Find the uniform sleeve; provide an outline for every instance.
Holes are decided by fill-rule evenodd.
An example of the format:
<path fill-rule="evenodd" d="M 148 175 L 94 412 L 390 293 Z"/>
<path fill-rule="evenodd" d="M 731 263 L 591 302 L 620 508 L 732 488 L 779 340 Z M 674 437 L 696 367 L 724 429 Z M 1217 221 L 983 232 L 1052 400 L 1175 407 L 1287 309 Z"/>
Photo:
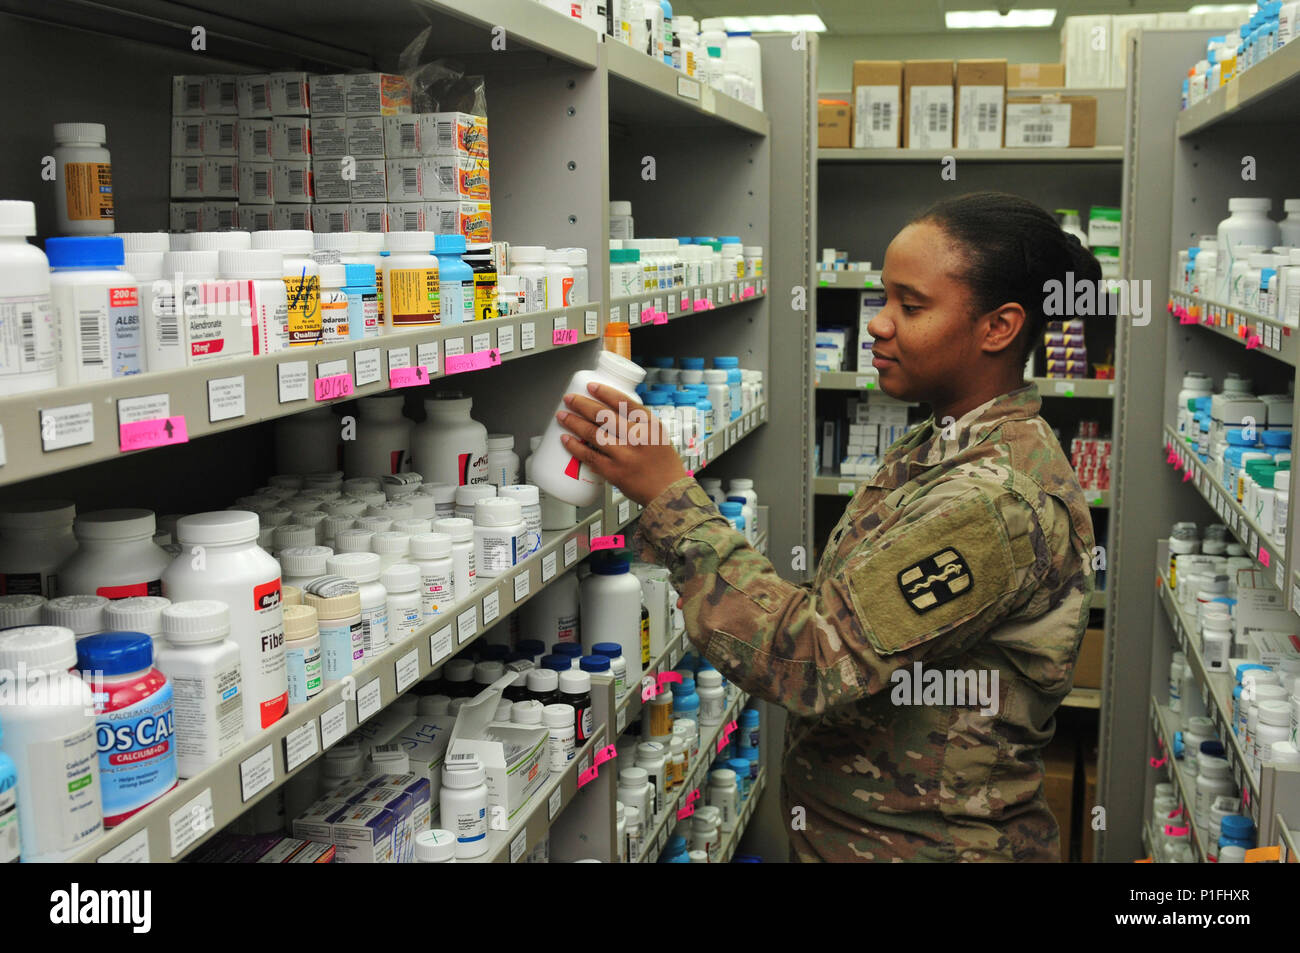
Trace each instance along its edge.
<path fill-rule="evenodd" d="M 960 478 L 934 487 L 919 501 L 892 517 L 889 528 L 855 550 L 840 572 L 816 588 L 789 583 L 721 517 L 705 491 L 691 478 L 674 483 L 649 505 L 640 518 L 641 555 L 666 565 L 682 598 L 687 631 L 693 643 L 726 677 L 748 692 L 807 718 L 889 688 L 892 674 L 913 664 L 959 655 L 1012 611 L 1028 602 L 1050 562 L 1048 539 L 1027 502 L 996 484 Z"/>

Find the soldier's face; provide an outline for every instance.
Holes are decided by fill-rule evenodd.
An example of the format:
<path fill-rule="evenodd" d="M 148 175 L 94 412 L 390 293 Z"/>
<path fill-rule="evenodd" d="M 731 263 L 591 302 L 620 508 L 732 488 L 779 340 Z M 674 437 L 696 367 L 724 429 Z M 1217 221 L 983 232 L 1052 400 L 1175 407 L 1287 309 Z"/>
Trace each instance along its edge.
<path fill-rule="evenodd" d="M 867 329 L 874 338 L 873 365 L 878 372 L 881 390 L 898 399 L 945 405 L 961 394 L 979 353 L 976 322 L 971 319 L 969 290 L 960 278 L 962 263 L 952 243 L 938 226 L 925 222 L 907 226 L 890 242 L 881 276 L 887 295 L 886 305 L 872 320 Z"/>

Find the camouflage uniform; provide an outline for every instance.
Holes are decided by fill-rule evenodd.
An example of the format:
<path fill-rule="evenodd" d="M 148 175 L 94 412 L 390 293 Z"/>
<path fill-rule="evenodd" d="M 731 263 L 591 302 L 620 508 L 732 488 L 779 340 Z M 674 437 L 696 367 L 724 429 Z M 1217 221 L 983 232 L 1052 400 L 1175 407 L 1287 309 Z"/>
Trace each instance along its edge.
<path fill-rule="evenodd" d="M 1037 389 L 1031 384 L 990 401 L 961 418 L 947 438 L 932 418 L 890 447 L 876 476 L 860 486 L 830 537 L 812 587 L 790 583 L 728 526 L 694 478 L 676 482 L 644 509 L 639 530 L 642 557 L 666 564 L 683 599 L 687 630 L 700 652 L 741 689 L 789 710 L 781 793 L 787 824 L 795 807 L 806 810 L 806 829 L 791 831 L 792 854 L 801 861 L 1052 861 L 1060 859 L 1058 828 L 1042 794 L 1041 750 L 1055 734 L 1054 711 L 1072 686 L 1073 666 L 1088 618 L 1093 540 L 1090 513 L 1068 460 L 1042 417 Z M 996 714 L 982 715 L 978 703 L 895 705 L 897 671 L 916 677 L 923 667 L 998 675 Z"/>

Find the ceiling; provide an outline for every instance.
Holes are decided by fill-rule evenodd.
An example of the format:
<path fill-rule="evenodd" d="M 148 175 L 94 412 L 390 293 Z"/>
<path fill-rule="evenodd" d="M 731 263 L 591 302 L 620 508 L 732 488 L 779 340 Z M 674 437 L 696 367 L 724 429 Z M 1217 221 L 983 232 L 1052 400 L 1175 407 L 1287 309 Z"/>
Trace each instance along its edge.
<path fill-rule="evenodd" d="M 928 33 L 947 32 L 944 22 L 944 12 L 950 10 L 1002 8 L 1054 8 L 1059 11 L 1052 31 L 1059 32 L 1065 16 L 1093 14 L 1155 13 L 1187 10 L 1196 0 L 1051 0 L 899 0 L 673 0 L 674 12 L 696 17 L 817 13 L 833 35 L 866 35 L 882 33 Z"/>

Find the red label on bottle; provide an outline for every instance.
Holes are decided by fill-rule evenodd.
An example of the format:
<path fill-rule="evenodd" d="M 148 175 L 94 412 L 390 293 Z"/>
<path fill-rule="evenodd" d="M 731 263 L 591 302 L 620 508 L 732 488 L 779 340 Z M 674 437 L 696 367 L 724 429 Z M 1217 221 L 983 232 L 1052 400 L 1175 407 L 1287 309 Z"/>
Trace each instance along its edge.
<path fill-rule="evenodd" d="M 192 342 L 191 347 L 192 355 L 195 356 L 217 353 L 223 350 L 224 346 L 224 339 L 214 339 L 209 341 L 199 342 Z"/>
<path fill-rule="evenodd" d="M 577 457 L 571 457 L 570 462 L 567 464 L 564 472 L 566 476 L 572 479 L 578 479 L 581 465 Z"/>
<path fill-rule="evenodd" d="M 390 474 L 398 474 L 401 470 L 405 451 L 401 450 L 395 450 L 390 452 Z"/>
<path fill-rule="evenodd" d="M 468 453 L 463 453 L 458 455 L 458 482 L 460 486 L 469 485 L 469 475 L 472 459 L 472 454 Z"/>
<path fill-rule="evenodd" d="M 255 612 L 277 608 L 281 601 L 281 582 L 278 578 L 266 583 L 255 586 L 253 591 Z"/>
<path fill-rule="evenodd" d="M 138 596 L 162 596 L 161 580 L 153 580 L 147 582 L 118 586 L 105 586 L 97 588 L 95 594 L 112 600 Z"/>
<path fill-rule="evenodd" d="M 266 728 L 281 719 L 287 711 L 288 705 L 288 696 L 287 692 L 277 697 L 263 702 L 260 705 L 261 728 Z"/>

